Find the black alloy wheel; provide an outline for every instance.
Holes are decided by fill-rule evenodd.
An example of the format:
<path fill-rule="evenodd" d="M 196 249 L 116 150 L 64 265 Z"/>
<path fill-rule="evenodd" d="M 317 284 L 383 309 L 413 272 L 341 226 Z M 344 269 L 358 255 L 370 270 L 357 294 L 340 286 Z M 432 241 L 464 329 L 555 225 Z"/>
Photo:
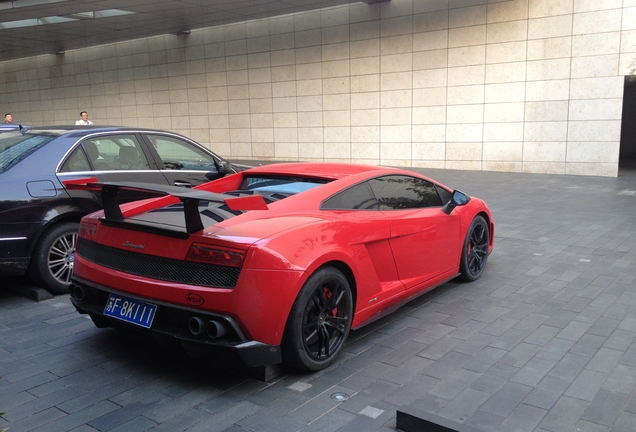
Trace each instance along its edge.
<path fill-rule="evenodd" d="M 488 250 L 490 239 L 490 235 L 488 225 L 484 217 L 478 215 L 473 220 L 468 230 L 463 247 L 460 266 L 461 278 L 465 281 L 473 281 L 478 279 L 484 271 L 488 257 Z"/>
<path fill-rule="evenodd" d="M 340 271 L 331 267 L 325 267 L 315 272 L 306 282 L 300 292 L 293 306 L 287 323 L 283 341 L 283 361 L 290 366 L 305 370 L 314 371 L 326 368 L 335 361 L 347 338 L 351 327 L 353 307 L 351 290 L 348 281 Z"/>

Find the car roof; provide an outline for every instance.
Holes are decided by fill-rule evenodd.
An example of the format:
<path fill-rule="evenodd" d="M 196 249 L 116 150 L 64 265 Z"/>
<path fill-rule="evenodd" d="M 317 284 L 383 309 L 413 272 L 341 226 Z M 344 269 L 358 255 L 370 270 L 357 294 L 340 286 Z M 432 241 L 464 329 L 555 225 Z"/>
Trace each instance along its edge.
<path fill-rule="evenodd" d="M 149 129 L 131 126 L 101 126 L 65 125 L 53 125 L 51 126 L 46 126 L 28 127 L 27 130 L 30 133 L 44 133 L 52 135 L 57 135 L 61 136 L 67 134 L 79 133 L 81 134 L 88 133 L 122 131 L 131 131 L 140 132 L 173 133 L 157 129 Z"/>
<path fill-rule="evenodd" d="M 19 130 L 22 126 L 23 125 L 15 124 L 0 124 L 0 132 L 12 131 Z"/>
<path fill-rule="evenodd" d="M 377 173 L 396 170 L 392 168 L 346 163 L 312 162 L 302 162 L 298 163 L 283 163 L 264 165 L 250 169 L 244 172 L 244 176 L 257 175 L 290 175 L 308 177 L 316 177 L 328 179 L 338 179 L 361 173 L 368 172 L 377 171 Z"/>

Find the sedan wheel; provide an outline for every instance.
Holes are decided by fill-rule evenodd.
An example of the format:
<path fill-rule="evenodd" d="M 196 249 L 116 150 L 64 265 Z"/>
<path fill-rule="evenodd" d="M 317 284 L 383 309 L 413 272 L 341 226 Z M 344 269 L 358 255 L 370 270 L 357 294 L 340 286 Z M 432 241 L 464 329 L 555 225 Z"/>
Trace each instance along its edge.
<path fill-rule="evenodd" d="M 283 341 L 283 361 L 287 364 L 300 369 L 312 371 L 324 369 L 334 362 L 348 335 L 351 326 L 353 306 L 351 289 L 347 280 L 342 273 L 332 267 L 326 267 L 319 270 L 308 279 L 301 290 L 293 306 L 287 323 Z"/>
<path fill-rule="evenodd" d="M 462 252 L 460 268 L 461 278 L 466 281 L 473 281 L 479 278 L 485 268 L 488 256 L 488 250 L 490 239 L 488 226 L 486 220 L 481 216 L 476 216 L 471 225 L 467 233 Z"/>
<path fill-rule="evenodd" d="M 54 226 L 43 234 L 36 247 L 31 259 L 30 275 L 33 280 L 53 294 L 59 294 L 68 293 L 68 287 L 72 277 L 79 224 L 72 222 L 66 222 Z"/>

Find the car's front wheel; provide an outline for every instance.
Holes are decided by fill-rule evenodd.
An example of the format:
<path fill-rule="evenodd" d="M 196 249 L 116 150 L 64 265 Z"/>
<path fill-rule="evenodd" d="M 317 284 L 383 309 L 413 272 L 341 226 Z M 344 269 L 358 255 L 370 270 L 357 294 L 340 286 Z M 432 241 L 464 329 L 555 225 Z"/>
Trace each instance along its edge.
<path fill-rule="evenodd" d="M 484 217 L 478 215 L 473 220 L 468 230 L 463 247 L 460 266 L 461 279 L 465 281 L 473 281 L 479 278 L 483 272 L 487 262 L 490 237 L 488 225 Z"/>
<path fill-rule="evenodd" d="M 30 275 L 33 280 L 53 294 L 61 294 L 68 293 L 68 288 L 72 276 L 79 224 L 74 222 L 65 222 L 53 226 L 47 231 L 42 236 L 38 242 L 31 258 L 30 271 Z"/>
<path fill-rule="evenodd" d="M 282 347 L 284 363 L 302 370 L 316 371 L 326 368 L 335 361 L 347 338 L 351 327 L 353 308 L 352 294 L 350 286 L 344 275 L 336 269 L 331 267 L 325 267 L 315 272 L 304 284 L 292 308 L 285 330 Z"/>

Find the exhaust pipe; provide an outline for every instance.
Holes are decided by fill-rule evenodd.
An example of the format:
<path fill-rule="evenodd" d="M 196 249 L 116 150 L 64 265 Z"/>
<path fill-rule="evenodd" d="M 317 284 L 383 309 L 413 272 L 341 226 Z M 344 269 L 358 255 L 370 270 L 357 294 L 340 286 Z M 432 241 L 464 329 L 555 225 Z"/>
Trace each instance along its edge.
<path fill-rule="evenodd" d="M 69 284 L 69 293 L 71 297 L 79 301 L 83 301 L 87 299 L 88 298 L 88 294 L 84 289 L 83 287 L 78 285 L 73 284 Z"/>
<path fill-rule="evenodd" d="M 196 336 L 200 335 L 204 332 L 205 328 L 205 324 L 203 320 L 198 317 L 194 316 L 190 318 L 188 326 L 191 333 Z"/>
<path fill-rule="evenodd" d="M 214 320 L 210 320 L 207 324 L 206 329 L 207 335 L 213 339 L 221 337 L 227 334 L 228 332 L 227 326 L 223 323 L 219 321 Z"/>

